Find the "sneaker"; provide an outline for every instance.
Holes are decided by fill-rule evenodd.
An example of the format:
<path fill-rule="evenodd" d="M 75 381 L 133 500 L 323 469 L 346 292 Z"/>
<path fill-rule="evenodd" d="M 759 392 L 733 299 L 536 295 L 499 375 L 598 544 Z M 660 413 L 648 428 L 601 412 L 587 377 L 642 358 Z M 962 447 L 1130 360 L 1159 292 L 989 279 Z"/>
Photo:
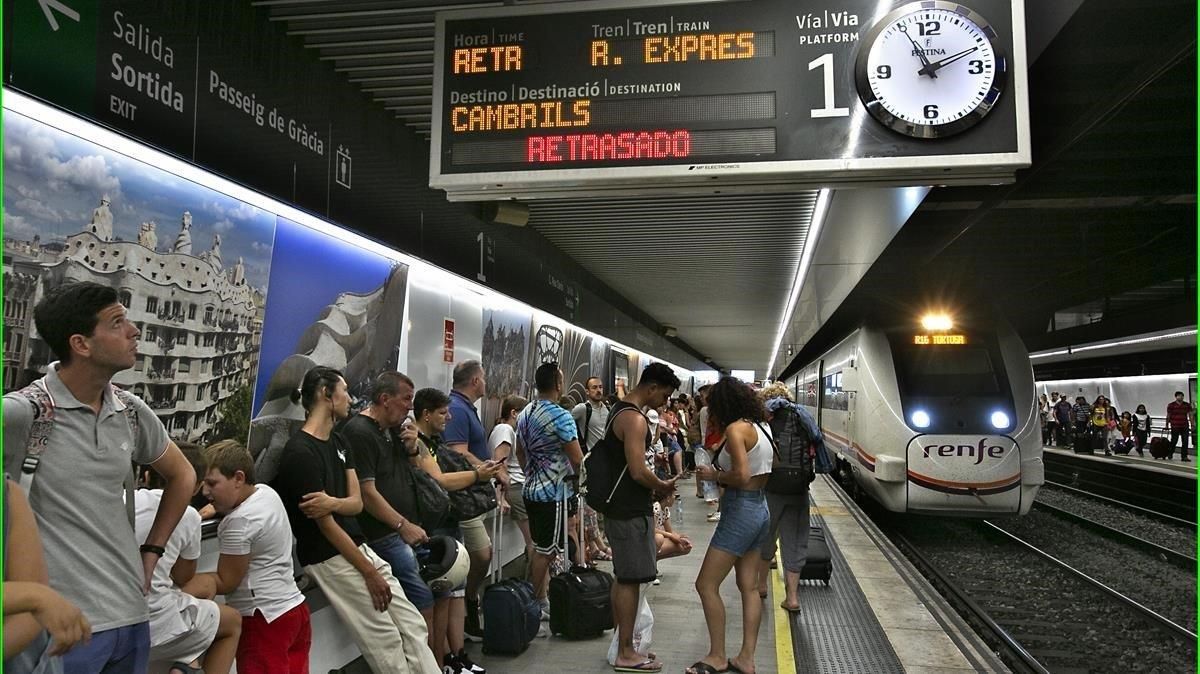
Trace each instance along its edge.
<path fill-rule="evenodd" d="M 541 612 L 541 621 L 548 621 L 550 616 L 550 607 L 548 599 L 541 601 L 539 605 Z"/>
<path fill-rule="evenodd" d="M 719 522 L 721 517 L 720 511 L 719 512 L 711 513 L 706 518 L 708 522 Z"/>
<path fill-rule="evenodd" d="M 660 578 L 656 578 L 652 581 L 652 585 L 656 586 L 661 585 L 661 580 Z"/>
<path fill-rule="evenodd" d="M 443 658 L 442 674 L 471 674 L 471 670 L 464 668 L 455 655 L 449 653 Z"/>
<path fill-rule="evenodd" d="M 544 625 L 540 625 L 537 633 L 535 638 L 547 638 L 550 636 L 550 632 L 548 626 Z"/>
<path fill-rule="evenodd" d="M 463 648 L 457 655 L 457 660 L 463 672 L 469 672 L 473 674 L 486 674 L 486 669 L 474 662 Z"/>

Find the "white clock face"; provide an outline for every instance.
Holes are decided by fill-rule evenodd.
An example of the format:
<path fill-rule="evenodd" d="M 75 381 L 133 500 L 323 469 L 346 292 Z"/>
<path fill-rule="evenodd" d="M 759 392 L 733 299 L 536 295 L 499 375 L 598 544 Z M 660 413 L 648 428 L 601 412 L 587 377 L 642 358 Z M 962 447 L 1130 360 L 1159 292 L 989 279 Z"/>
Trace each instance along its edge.
<path fill-rule="evenodd" d="M 856 64 L 856 78 L 860 95 L 872 116 L 893 130 L 920 138 L 942 137 L 963 131 L 981 120 L 998 100 L 1004 72 L 1004 62 L 994 41 L 995 33 L 984 19 L 967 8 L 952 2 L 908 4 L 887 15 L 871 31 Z"/>

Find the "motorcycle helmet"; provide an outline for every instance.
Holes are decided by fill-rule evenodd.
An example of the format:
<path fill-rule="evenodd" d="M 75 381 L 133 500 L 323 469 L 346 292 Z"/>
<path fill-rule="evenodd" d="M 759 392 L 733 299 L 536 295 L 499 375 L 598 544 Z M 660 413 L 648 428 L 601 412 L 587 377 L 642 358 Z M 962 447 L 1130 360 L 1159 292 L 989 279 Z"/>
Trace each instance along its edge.
<path fill-rule="evenodd" d="M 418 556 L 420 564 L 420 577 L 428 584 L 432 591 L 439 594 L 451 591 L 465 584 L 470 566 L 469 556 L 462 543 L 449 536 L 434 536 L 423 546 L 424 550 Z"/>

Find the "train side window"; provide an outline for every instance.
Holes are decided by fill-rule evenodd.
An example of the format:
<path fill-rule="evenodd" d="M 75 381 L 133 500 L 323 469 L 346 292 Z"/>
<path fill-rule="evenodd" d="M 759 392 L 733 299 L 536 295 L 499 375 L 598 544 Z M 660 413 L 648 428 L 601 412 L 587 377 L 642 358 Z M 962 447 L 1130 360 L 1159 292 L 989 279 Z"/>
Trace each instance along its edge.
<path fill-rule="evenodd" d="M 848 409 L 846 394 L 841 387 L 841 371 L 824 376 L 822 383 L 823 392 L 822 401 L 822 408 L 825 409 L 839 411 L 844 411 Z"/>

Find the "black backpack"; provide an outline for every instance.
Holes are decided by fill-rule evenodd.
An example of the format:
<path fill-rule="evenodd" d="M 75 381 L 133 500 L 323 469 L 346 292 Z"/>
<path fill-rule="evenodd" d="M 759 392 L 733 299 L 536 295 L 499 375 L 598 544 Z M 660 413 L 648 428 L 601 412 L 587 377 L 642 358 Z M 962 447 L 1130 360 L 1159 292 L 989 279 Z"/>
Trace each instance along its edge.
<path fill-rule="evenodd" d="M 773 438 L 772 443 L 775 454 L 773 468 L 765 488 L 769 492 L 788 495 L 804 493 L 815 477 L 814 467 L 815 449 L 813 440 L 801 418 L 791 407 L 785 405 L 775 410 L 769 425 Z"/>
<path fill-rule="evenodd" d="M 613 454 L 619 452 L 618 456 L 623 456 L 624 448 L 619 442 L 614 446 L 610 432 L 614 418 L 629 408 L 641 413 L 635 406 L 611 408 L 604 435 L 583 458 L 580 485 L 580 490 L 588 506 L 602 514 L 606 514 L 622 479 L 628 479 L 628 465 L 623 461 L 616 460 Z"/>

